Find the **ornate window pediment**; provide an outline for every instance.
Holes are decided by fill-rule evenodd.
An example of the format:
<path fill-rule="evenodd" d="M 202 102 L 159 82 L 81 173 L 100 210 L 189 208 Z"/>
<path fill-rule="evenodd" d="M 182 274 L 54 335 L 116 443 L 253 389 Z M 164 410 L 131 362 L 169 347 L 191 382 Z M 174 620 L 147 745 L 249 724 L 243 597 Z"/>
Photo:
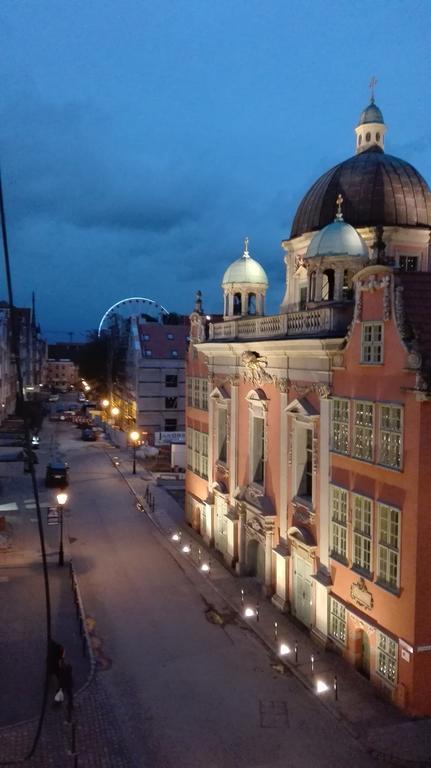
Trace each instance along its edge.
<path fill-rule="evenodd" d="M 247 395 L 245 399 L 250 403 L 265 403 L 269 400 L 266 394 L 262 389 L 258 388 L 250 391 Z"/>
<path fill-rule="evenodd" d="M 319 415 L 314 407 L 307 398 L 296 398 L 292 401 L 291 401 L 285 409 L 285 412 L 291 414 L 308 418 L 314 418 Z"/>
<path fill-rule="evenodd" d="M 213 399 L 215 400 L 222 401 L 229 401 L 230 397 L 226 390 L 221 386 L 219 387 L 215 387 L 211 392 L 209 396 Z"/>

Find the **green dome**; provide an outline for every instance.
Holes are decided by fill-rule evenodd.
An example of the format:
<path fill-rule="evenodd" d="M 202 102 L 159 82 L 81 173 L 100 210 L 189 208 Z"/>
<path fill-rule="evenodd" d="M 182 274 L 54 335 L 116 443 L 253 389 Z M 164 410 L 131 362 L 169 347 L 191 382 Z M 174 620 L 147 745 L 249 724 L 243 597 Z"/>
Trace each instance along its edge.
<path fill-rule="evenodd" d="M 222 282 L 222 286 L 229 284 L 255 284 L 268 286 L 268 279 L 265 271 L 261 265 L 249 255 L 247 248 L 241 257 L 232 263 L 227 269 L 224 274 Z"/>

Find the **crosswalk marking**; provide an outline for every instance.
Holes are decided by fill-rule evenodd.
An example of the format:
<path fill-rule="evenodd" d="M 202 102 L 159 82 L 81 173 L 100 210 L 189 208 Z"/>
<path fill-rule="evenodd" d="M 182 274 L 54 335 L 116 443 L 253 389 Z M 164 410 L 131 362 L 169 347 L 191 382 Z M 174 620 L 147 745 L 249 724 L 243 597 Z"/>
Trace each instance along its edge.
<path fill-rule="evenodd" d="M 0 513 L 2 512 L 17 511 L 18 509 L 18 505 L 14 502 L 9 502 L 11 503 L 1 504 L 0 507 Z"/>

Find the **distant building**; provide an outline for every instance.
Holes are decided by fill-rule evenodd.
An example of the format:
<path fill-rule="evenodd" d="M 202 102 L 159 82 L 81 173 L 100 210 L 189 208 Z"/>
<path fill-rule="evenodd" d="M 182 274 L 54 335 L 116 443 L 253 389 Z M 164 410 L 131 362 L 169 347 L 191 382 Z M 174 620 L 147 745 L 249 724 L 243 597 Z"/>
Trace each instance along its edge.
<path fill-rule="evenodd" d="M 327 172 L 315 182 L 298 207 L 290 237 L 282 242 L 286 272 L 285 294 L 278 315 L 264 316 L 267 275 L 247 250 L 227 268 L 222 281 L 224 314 L 222 322 L 208 321 L 198 301 L 192 314 L 188 358 L 186 519 L 237 573 L 254 576 L 279 610 L 289 612 L 315 637 L 344 656 L 388 698 L 413 715 L 431 715 L 431 612 L 428 605 L 431 580 L 431 544 L 429 463 L 431 454 L 431 192 L 425 180 L 409 163 L 384 153 L 385 123 L 373 98 L 356 126 L 356 154 Z"/>
<path fill-rule="evenodd" d="M 113 385 L 112 402 L 120 408 L 119 425 L 125 430 L 136 427 L 147 433 L 147 439 L 152 443 L 157 442 L 160 437 L 159 433 L 185 433 L 185 358 L 187 346 L 188 324 L 165 325 L 155 322 L 146 322 L 138 317 L 131 317 L 128 324 L 128 341 L 123 370 Z M 181 436 L 175 435 L 174 441 L 180 440 Z"/>
<path fill-rule="evenodd" d="M 69 359 L 62 359 L 56 360 L 52 359 L 48 359 L 45 368 L 44 383 L 46 387 L 51 387 L 66 391 L 72 386 L 76 386 L 79 381 L 79 369 L 76 363 Z"/>

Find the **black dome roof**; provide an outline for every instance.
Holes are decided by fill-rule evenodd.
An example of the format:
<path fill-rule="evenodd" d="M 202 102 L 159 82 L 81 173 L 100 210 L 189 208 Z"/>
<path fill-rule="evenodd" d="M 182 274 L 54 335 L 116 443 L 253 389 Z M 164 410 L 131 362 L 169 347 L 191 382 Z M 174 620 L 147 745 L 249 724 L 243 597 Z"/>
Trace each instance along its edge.
<path fill-rule="evenodd" d="M 291 237 L 295 237 L 309 231 L 319 230 L 334 220 L 336 209 L 336 198 L 340 192 L 343 197 L 343 215 L 346 221 L 355 227 L 378 226 L 399 226 L 431 228 L 431 192 L 426 182 L 414 167 L 402 160 L 384 153 L 380 147 L 375 146 L 354 156 L 332 168 L 319 178 L 305 195 L 297 210 L 292 226 Z"/>

